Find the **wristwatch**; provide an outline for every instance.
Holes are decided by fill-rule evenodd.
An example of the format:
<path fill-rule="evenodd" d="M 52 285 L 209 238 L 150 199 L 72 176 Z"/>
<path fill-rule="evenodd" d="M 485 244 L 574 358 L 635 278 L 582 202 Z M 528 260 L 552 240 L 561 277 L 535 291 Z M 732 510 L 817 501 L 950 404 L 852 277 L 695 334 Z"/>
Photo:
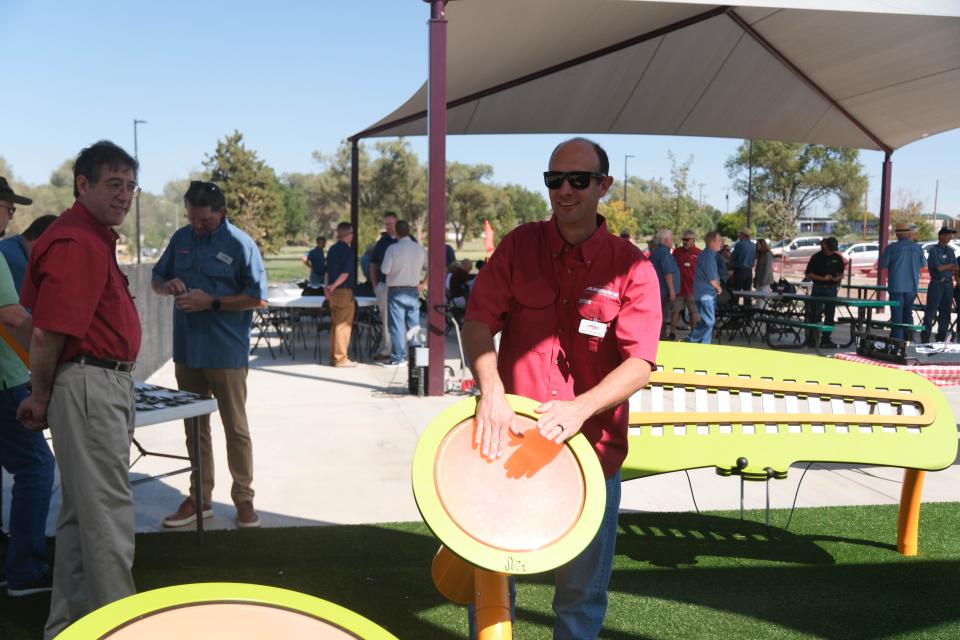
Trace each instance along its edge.
<path fill-rule="evenodd" d="M 221 306 L 221 299 L 218 297 L 214 297 L 212 302 L 211 309 L 215 311 L 216 311 L 220 310 Z"/>

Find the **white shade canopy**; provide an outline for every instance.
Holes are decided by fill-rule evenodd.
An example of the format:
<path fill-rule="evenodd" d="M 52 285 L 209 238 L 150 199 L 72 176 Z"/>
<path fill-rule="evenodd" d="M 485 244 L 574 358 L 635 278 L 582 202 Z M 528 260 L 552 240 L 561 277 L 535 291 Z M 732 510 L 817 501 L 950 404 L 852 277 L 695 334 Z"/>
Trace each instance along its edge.
<path fill-rule="evenodd" d="M 898 2 L 852 1 L 741 2 L 733 7 L 694 1 L 674 2 L 638 0 L 457 0 L 447 4 L 448 34 L 447 134 L 560 133 L 650 134 L 765 139 L 890 151 L 927 136 L 960 127 L 960 2 L 953 0 L 914 0 Z M 407 102 L 353 138 L 426 134 L 427 87 L 425 83 Z"/>

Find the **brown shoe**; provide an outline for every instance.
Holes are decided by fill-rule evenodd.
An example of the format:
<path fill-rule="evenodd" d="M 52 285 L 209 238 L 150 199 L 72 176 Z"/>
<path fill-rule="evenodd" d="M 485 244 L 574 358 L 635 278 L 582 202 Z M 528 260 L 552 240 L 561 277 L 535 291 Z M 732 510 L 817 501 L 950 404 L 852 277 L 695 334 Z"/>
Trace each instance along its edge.
<path fill-rule="evenodd" d="M 373 357 L 373 360 L 377 362 L 387 362 L 391 360 L 391 355 L 389 354 L 378 354 Z"/>
<path fill-rule="evenodd" d="M 184 526 L 196 522 L 197 516 L 196 504 L 192 498 L 187 498 L 182 503 L 176 512 L 164 518 L 162 523 L 164 527 L 171 528 Z M 205 505 L 201 516 L 205 519 L 212 517 L 213 514 L 211 505 Z"/>
<path fill-rule="evenodd" d="M 334 364 L 333 366 L 337 368 L 352 368 L 358 366 L 357 363 L 351 360 L 347 359 Z"/>
<path fill-rule="evenodd" d="M 236 521 L 238 528 L 255 528 L 260 527 L 261 523 L 259 517 L 253 507 L 252 501 L 241 501 L 237 506 L 237 519 Z"/>

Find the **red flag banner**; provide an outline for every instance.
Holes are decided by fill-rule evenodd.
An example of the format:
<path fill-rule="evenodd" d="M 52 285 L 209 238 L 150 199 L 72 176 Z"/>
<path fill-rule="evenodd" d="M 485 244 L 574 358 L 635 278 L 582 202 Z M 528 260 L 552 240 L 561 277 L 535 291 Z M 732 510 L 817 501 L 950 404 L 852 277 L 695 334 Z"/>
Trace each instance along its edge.
<path fill-rule="evenodd" d="M 494 231 L 489 221 L 485 219 L 484 224 L 484 245 L 487 258 L 495 251 L 495 240 Z"/>

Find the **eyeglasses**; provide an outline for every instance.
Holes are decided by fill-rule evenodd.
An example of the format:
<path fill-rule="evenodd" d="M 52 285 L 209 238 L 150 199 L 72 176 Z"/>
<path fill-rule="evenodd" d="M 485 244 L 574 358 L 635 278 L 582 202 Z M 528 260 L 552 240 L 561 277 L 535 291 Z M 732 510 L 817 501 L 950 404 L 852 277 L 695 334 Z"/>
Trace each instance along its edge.
<path fill-rule="evenodd" d="M 6 209 L 9 215 L 9 216 L 13 217 L 16 211 L 17 210 L 15 206 L 0 205 L 0 208 Z"/>
<path fill-rule="evenodd" d="M 140 188 L 136 182 L 129 182 L 125 183 L 121 180 L 109 180 L 105 182 L 105 188 L 113 194 L 119 194 L 122 190 L 135 195 L 140 192 Z"/>
<path fill-rule="evenodd" d="M 569 183 L 571 187 L 577 190 L 583 190 L 589 187 L 591 179 L 603 180 L 606 176 L 600 172 L 578 171 L 565 172 L 553 171 L 547 171 L 543 173 L 545 186 L 552 191 L 561 188 L 565 180 Z"/>
<path fill-rule="evenodd" d="M 695 239 L 691 237 L 685 237 L 681 240 L 685 242 L 688 241 L 692 241 Z"/>

